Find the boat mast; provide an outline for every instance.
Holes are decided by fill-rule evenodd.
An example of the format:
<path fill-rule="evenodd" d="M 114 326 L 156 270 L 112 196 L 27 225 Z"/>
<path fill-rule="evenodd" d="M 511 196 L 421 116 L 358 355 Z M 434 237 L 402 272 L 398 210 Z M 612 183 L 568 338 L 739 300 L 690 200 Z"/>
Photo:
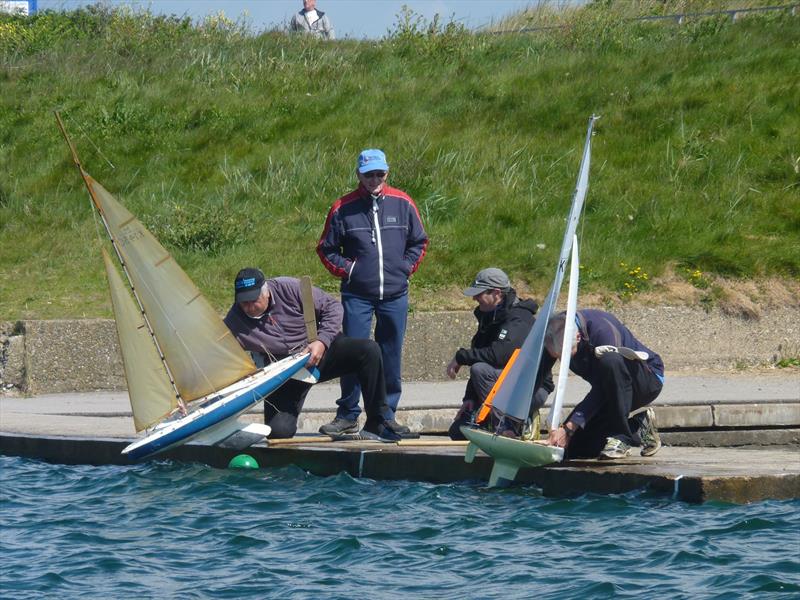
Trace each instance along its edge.
<path fill-rule="evenodd" d="M 70 149 L 73 161 L 79 171 L 102 222 L 127 281 L 130 289 L 136 301 L 151 338 L 156 347 L 158 354 L 165 369 L 178 401 L 179 408 L 184 415 L 188 413 L 186 405 L 175 384 L 174 378 L 151 325 L 150 321 L 129 274 L 126 265 L 108 225 L 107 221 L 88 178 L 88 174 L 84 171 L 72 141 L 67 133 L 58 111 L 54 111 L 58 126 Z"/>

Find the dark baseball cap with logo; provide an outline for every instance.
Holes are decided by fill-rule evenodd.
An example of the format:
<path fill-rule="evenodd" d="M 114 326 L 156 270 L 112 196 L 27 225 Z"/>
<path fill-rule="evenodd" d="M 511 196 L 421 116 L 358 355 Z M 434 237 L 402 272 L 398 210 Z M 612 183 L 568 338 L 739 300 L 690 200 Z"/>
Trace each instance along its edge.
<path fill-rule="evenodd" d="M 264 275 L 258 268 L 244 268 L 237 273 L 234 283 L 235 300 L 237 303 L 242 302 L 248 302 L 257 300 L 260 296 L 262 287 L 265 281 Z"/>
<path fill-rule="evenodd" d="M 507 275 L 499 268 L 486 268 L 479 272 L 472 283 L 467 289 L 463 290 L 463 295 L 471 297 L 491 289 L 498 289 L 505 292 L 509 291 L 511 287 L 510 281 Z"/>

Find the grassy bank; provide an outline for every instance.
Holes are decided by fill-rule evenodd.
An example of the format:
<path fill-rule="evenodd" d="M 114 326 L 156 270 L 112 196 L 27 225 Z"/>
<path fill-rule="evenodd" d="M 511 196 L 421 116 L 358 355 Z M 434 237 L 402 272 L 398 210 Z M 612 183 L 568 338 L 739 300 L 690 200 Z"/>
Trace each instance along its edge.
<path fill-rule="evenodd" d="M 728 18 L 698 19 L 682 26 L 620 21 L 609 8 L 592 6 L 571 13 L 570 27 L 538 34 L 474 35 L 455 25 L 425 24 L 411 14 L 401 18 L 394 33 L 380 42 L 338 41 L 332 44 L 270 31 L 256 35 L 219 17 L 196 26 L 184 20 L 98 9 L 0 20 L 0 319 L 108 316 L 110 312 L 99 250 L 99 227 L 51 113 L 60 108 L 87 170 L 151 227 L 218 309 L 228 305 L 230 280 L 241 265 L 259 265 L 269 274 L 308 274 L 329 291 L 338 288 L 313 251 L 331 201 L 352 188 L 355 157 L 363 147 L 383 147 L 392 167 L 391 182 L 415 197 L 431 239 L 430 252 L 412 284 L 417 306 L 449 305 L 479 267 L 498 265 L 540 299 L 549 285 L 575 180 L 588 116 L 598 114 L 587 210 L 581 225 L 583 289 L 620 302 L 659 290 L 660 282 L 678 279 L 710 304 L 725 293 L 718 281 L 775 279 L 797 283 L 800 273 L 800 19 L 782 12 L 732 21 Z"/>

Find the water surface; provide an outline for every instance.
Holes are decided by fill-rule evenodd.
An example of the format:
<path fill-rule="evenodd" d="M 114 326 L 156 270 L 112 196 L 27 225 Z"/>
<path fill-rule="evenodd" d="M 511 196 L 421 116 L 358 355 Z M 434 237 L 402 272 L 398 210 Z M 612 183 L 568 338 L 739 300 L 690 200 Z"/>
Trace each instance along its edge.
<path fill-rule="evenodd" d="M 401 481 L 387 482 L 353 478 L 345 474 L 325 478 L 309 475 L 298 469 L 220 470 L 201 465 L 161 461 L 126 467 L 65 466 L 0 455 L 0 598 L 280 598 L 540 598 L 545 599 L 652 598 L 800 598 L 800 501 L 770 501 L 741 506 L 719 503 L 693 505 L 644 492 L 610 496 L 586 495 L 569 499 L 544 498 L 530 485 L 492 491 L 479 482 L 441 485 Z"/>

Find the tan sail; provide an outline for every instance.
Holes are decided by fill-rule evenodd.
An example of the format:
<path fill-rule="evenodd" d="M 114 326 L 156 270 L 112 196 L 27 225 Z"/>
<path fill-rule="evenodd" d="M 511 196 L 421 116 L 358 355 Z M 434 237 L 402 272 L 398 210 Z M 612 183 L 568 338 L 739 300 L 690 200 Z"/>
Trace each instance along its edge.
<path fill-rule="evenodd" d="M 136 431 L 140 431 L 160 421 L 177 406 L 177 397 L 139 309 L 105 249 L 102 249 L 109 285 L 114 313 Z"/>
<path fill-rule="evenodd" d="M 160 346 L 179 392 L 185 401 L 197 399 L 220 389 L 256 371 L 255 365 L 193 283 L 171 256 L 148 230 L 104 188 L 81 169 L 94 201 L 103 215 Z"/>

